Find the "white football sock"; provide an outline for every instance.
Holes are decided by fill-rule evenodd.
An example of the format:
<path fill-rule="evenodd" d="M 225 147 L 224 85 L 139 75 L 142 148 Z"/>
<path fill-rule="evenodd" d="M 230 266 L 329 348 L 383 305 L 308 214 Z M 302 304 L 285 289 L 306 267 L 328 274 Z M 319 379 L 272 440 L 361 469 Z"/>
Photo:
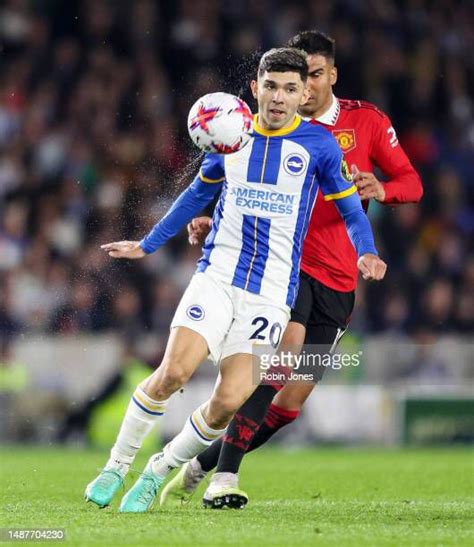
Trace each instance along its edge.
<path fill-rule="evenodd" d="M 181 432 L 164 447 L 162 456 L 153 461 L 152 465 L 152 469 L 155 474 L 161 476 L 165 476 L 174 468 L 179 467 L 201 452 L 210 445 L 225 432 L 225 428 L 217 430 L 208 426 L 203 416 L 200 407 L 187 419 Z"/>
<path fill-rule="evenodd" d="M 140 387 L 137 387 L 132 397 L 126 412 L 115 444 L 112 449 L 110 458 L 105 467 L 119 470 L 122 474 L 126 474 L 130 465 L 145 439 L 159 419 L 165 412 L 168 401 L 157 401 L 148 396 Z"/>
<path fill-rule="evenodd" d="M 223 487 L 238 488 L 238 474 L 227 472 L 220 472 L 216 473 L 212 476 L 209 488 L 212 489 L 212 487 Z"/>
<path fill-rule="evenodd" d="M 201 464 L 197 458 L 196 456 L 191 459 L 189 463 L 192 471 L 195 474 L 197 474 L 205 476 L 208 472 L 203 470 Z"/>

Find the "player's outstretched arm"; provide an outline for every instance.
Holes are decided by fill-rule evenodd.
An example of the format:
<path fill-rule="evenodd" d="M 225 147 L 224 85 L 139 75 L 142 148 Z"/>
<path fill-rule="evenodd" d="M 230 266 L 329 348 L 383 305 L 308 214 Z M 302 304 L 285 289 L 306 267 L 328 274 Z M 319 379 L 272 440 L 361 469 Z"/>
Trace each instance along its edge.
<path fill-rule="evenodd" d="M 140 241 L 141 248 L 148 254 L 154 252 L 187 225 L 191 219 L 201 212 L 212 201 L 222 184 L 212 184 L 202 181 L 198 175 L 189 187 L 178 197 L 162 220 L 154 226 L 147 236 Z"/>
<path fill-rule="evenodd" d="M 192 184 L 178 197 L 161 221 L 155 225 L 145 238 L 140 241 L 124 241 L 105 244 L 100 247 L 114 258 L 136 259 L 141 258 L 155 251 L 159 248 L 180 231 L 188 222 L 211 202 L 218 189 L 217 184 L 213 185 L 202 182 L 197 176 Z"/>
<path fill-rule="evenodd" d="M 224 171 L 222 159 L 215 154 L 208 154 L 204 160 L 200 171 L 191 184 L 176 200 L 165 215 L 141 241 L 124 241 L 106 244 L 100 247 L 112 257 L 134 259 L 140 258 L 155 251 L 183 228 L 200 212 L 210 203 L 221 188 L 224 177 Z"/>

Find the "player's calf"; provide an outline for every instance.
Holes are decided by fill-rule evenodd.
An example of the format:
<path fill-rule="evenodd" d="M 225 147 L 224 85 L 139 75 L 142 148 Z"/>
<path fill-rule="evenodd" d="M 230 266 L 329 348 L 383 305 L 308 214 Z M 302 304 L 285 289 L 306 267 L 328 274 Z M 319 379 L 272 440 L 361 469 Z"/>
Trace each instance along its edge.
<path fill-rule="evenodd" d="M 283 427 L 291 423 L 299 416 L 300 412 L 299 410 L 288 410 L 278 407 L 274 404 L 272 404 L 267 413 L 262 424 L 253 439 L 247 451 L 248 452 L 255 450 L 264 444 L 278 431 Z"/>
<path fill-rule="evenodd" d="M 273 400 L 273 405 L 278 408 L 288 411 L 301 411 L 302 407 L 309 396 L 312 392 L 316 384 L 312 383 L 289 383 L 282 388 L 275 396 Z"/>
<path fill-rule="evenodd" d="M 228 425 L 237 411 L 241 406 L 251 395 L 255 390 L 252 374 L 253 362 L 252 355 L 248 354 L 235 354 L 224 359 L 220 365 L 221 380 L 216 386 L 208 402 L 205 415 L 207 422 L 215 428 L 223 428 Z"/>

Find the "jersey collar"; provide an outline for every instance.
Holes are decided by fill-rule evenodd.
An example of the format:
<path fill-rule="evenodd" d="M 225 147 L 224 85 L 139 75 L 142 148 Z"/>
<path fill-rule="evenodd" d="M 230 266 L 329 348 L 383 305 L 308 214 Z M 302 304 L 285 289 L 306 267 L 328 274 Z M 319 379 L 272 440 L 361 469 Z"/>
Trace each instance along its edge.
<path fill-rule="evenodd" d="M 332 101 L 331 105 L 327 111 L 315 120 L 325 125 L 334 126 L 338 119 L 340 111 L 340 106 L 339 101 L 335 95 L 332 95 Z"/>
<path fill-rule="evenodd" d="M 258 120 L 258 114 L 254 114 L 254 131 L 264 136 L 274 137 L 277 136 L 283 136 L 287 135 L 292 132 L 300 125 L 301 121 L 301 117 L 297 114 L 293 122 L 289 127 L 281 129 L 275 130 L 269 130 L 265 129 L 259 125 Z"/>

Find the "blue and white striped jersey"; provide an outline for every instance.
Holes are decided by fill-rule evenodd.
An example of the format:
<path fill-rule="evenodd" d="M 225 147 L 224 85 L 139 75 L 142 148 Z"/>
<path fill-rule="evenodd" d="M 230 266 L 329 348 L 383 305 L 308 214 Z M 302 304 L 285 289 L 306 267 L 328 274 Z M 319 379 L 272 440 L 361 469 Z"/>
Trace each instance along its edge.
<path fill-rule="evenodd" d="M 210 154 L 203 161 L 199 175 L 201 182 L 222 185 L 221 195 L 214 213 L 212 229 L 205 242 L 202 256 L 198 263 L 198 271 L 207 273 L 217 279 L 265 297 L 280 305 L 285 304 L 292 307 L 297 296 L 299 268 L 303 242 L 318 191 L 322 191 L 326 200 L 343 198 L 356 192 L 337 142 L 327 130 L 304 121 L 298 115 L 291 127 L 275 131 L 263 130 L 256 119 L 252 140 L 239 152 L 226 156 Z"/>

